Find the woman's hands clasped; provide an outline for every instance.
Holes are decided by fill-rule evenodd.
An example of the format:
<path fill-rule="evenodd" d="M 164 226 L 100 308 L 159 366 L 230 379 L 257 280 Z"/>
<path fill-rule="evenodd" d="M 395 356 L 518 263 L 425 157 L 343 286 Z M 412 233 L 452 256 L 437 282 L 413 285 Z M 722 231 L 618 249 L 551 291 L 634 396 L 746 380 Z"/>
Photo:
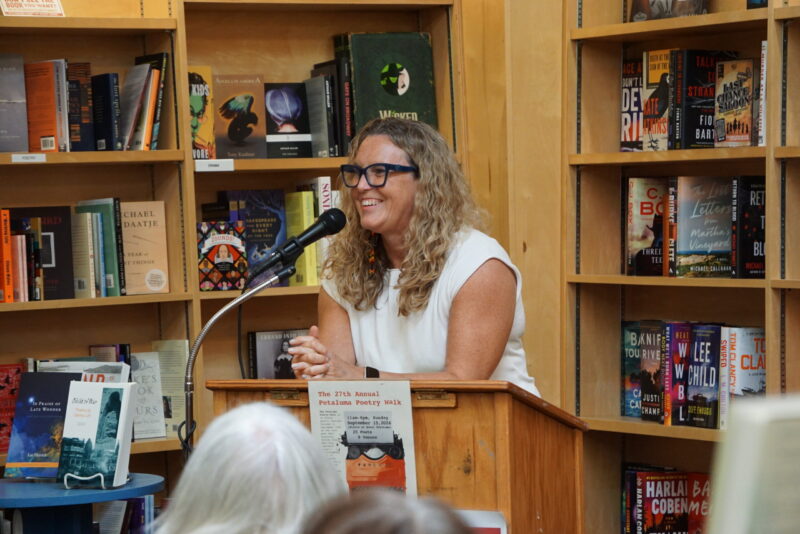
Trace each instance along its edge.
<path fill-rule="evenodd" d="M 354 379 L 363 378 L 363 370 L 356 366 L 338 357 L 323 344 L 318 338 L 319 328 L 315 325 L 309 329 L 308 335 L 295 337 L 290 342 L 291 346 L 288 351 L 293 356 L 292 367 L 296 377 L 300 379 L 316 379 L 323 378 Z"/>

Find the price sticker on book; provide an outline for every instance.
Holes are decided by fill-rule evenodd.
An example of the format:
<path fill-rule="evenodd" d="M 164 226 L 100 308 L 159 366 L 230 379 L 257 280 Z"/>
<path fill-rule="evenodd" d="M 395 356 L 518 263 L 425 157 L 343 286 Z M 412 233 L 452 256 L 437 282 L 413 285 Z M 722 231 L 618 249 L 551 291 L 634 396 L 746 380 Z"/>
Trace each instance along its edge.
<path fill-rule="evenodd" d="M 24 154 L 11 154 L 11 163 L 42 163 L 46 162 L 46 153 L 26 153 Z"/>
<path fill-rule="evenodd" d="M 234 159 L 216 159 L 214 160 L 195 160 L 195 172 L 229 172 L 234 171 Z"/>

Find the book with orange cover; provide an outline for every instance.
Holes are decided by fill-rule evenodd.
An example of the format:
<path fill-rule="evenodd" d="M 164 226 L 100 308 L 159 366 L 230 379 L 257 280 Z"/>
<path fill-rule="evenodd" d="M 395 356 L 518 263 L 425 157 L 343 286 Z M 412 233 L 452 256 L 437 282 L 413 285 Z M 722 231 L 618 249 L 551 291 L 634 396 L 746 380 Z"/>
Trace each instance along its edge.
<path fill-rule="evenodd" d="M 0 302 L 13 302 L 13 290 L 11 232 L 10 227 L 10 214 L 8 209 L 0 209 Z"/>
<path fill-rule="evenodd" d="M 55 90 L 56 82 L 56 67 L 53 63 L 47 61 L 43 62 L 24 64 L 27 110 L 29 148 L 30 152 L 57 152 L 62 141 L 59 136 L 56 94 Z"/>

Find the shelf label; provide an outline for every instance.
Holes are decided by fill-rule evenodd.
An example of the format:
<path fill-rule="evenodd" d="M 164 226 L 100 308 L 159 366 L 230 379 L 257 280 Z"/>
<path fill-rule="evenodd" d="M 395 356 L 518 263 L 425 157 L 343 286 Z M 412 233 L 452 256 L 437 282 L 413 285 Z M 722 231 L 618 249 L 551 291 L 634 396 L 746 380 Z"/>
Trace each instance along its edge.
<path fill-rule="evenodd" d="M 213 160 L 195 160 L 195 172 L 227 172 L 234 171 L 234 159 L 215 159 Z"/>
<path fill-rule="evenodd" d="M 0 0 L 0 9 L 4 16 L 51 16 L 64 17 L 64 12 L 60 0 Z"/>
<path fill-rule="evenodd" d="M 26 154 L 11 154 L 11 163 L 42 163 L 46 162 L 46 153 L 28 153 Z"/>

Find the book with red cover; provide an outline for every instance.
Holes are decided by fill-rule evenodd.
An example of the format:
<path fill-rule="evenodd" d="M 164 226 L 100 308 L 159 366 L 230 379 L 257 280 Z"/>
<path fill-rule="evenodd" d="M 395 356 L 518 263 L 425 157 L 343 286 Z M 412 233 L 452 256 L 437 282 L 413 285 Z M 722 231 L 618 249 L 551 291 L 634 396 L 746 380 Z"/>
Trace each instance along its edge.
<path fill-rule="evenodd" d="M 4 454 L 8 452 L 9 443 L 16 402 L 18 395 L 20 380 L 23 370 L 23 364 L 0 364 L 0 454 Z"/>
<path fill-rule="evenodd" d="M 249 267 L 245 253 L 245 227 L 242 221 L 214 221 L 197 223 L 197 232 L 200 291 L 226 290 L 243 289 Z"/>

